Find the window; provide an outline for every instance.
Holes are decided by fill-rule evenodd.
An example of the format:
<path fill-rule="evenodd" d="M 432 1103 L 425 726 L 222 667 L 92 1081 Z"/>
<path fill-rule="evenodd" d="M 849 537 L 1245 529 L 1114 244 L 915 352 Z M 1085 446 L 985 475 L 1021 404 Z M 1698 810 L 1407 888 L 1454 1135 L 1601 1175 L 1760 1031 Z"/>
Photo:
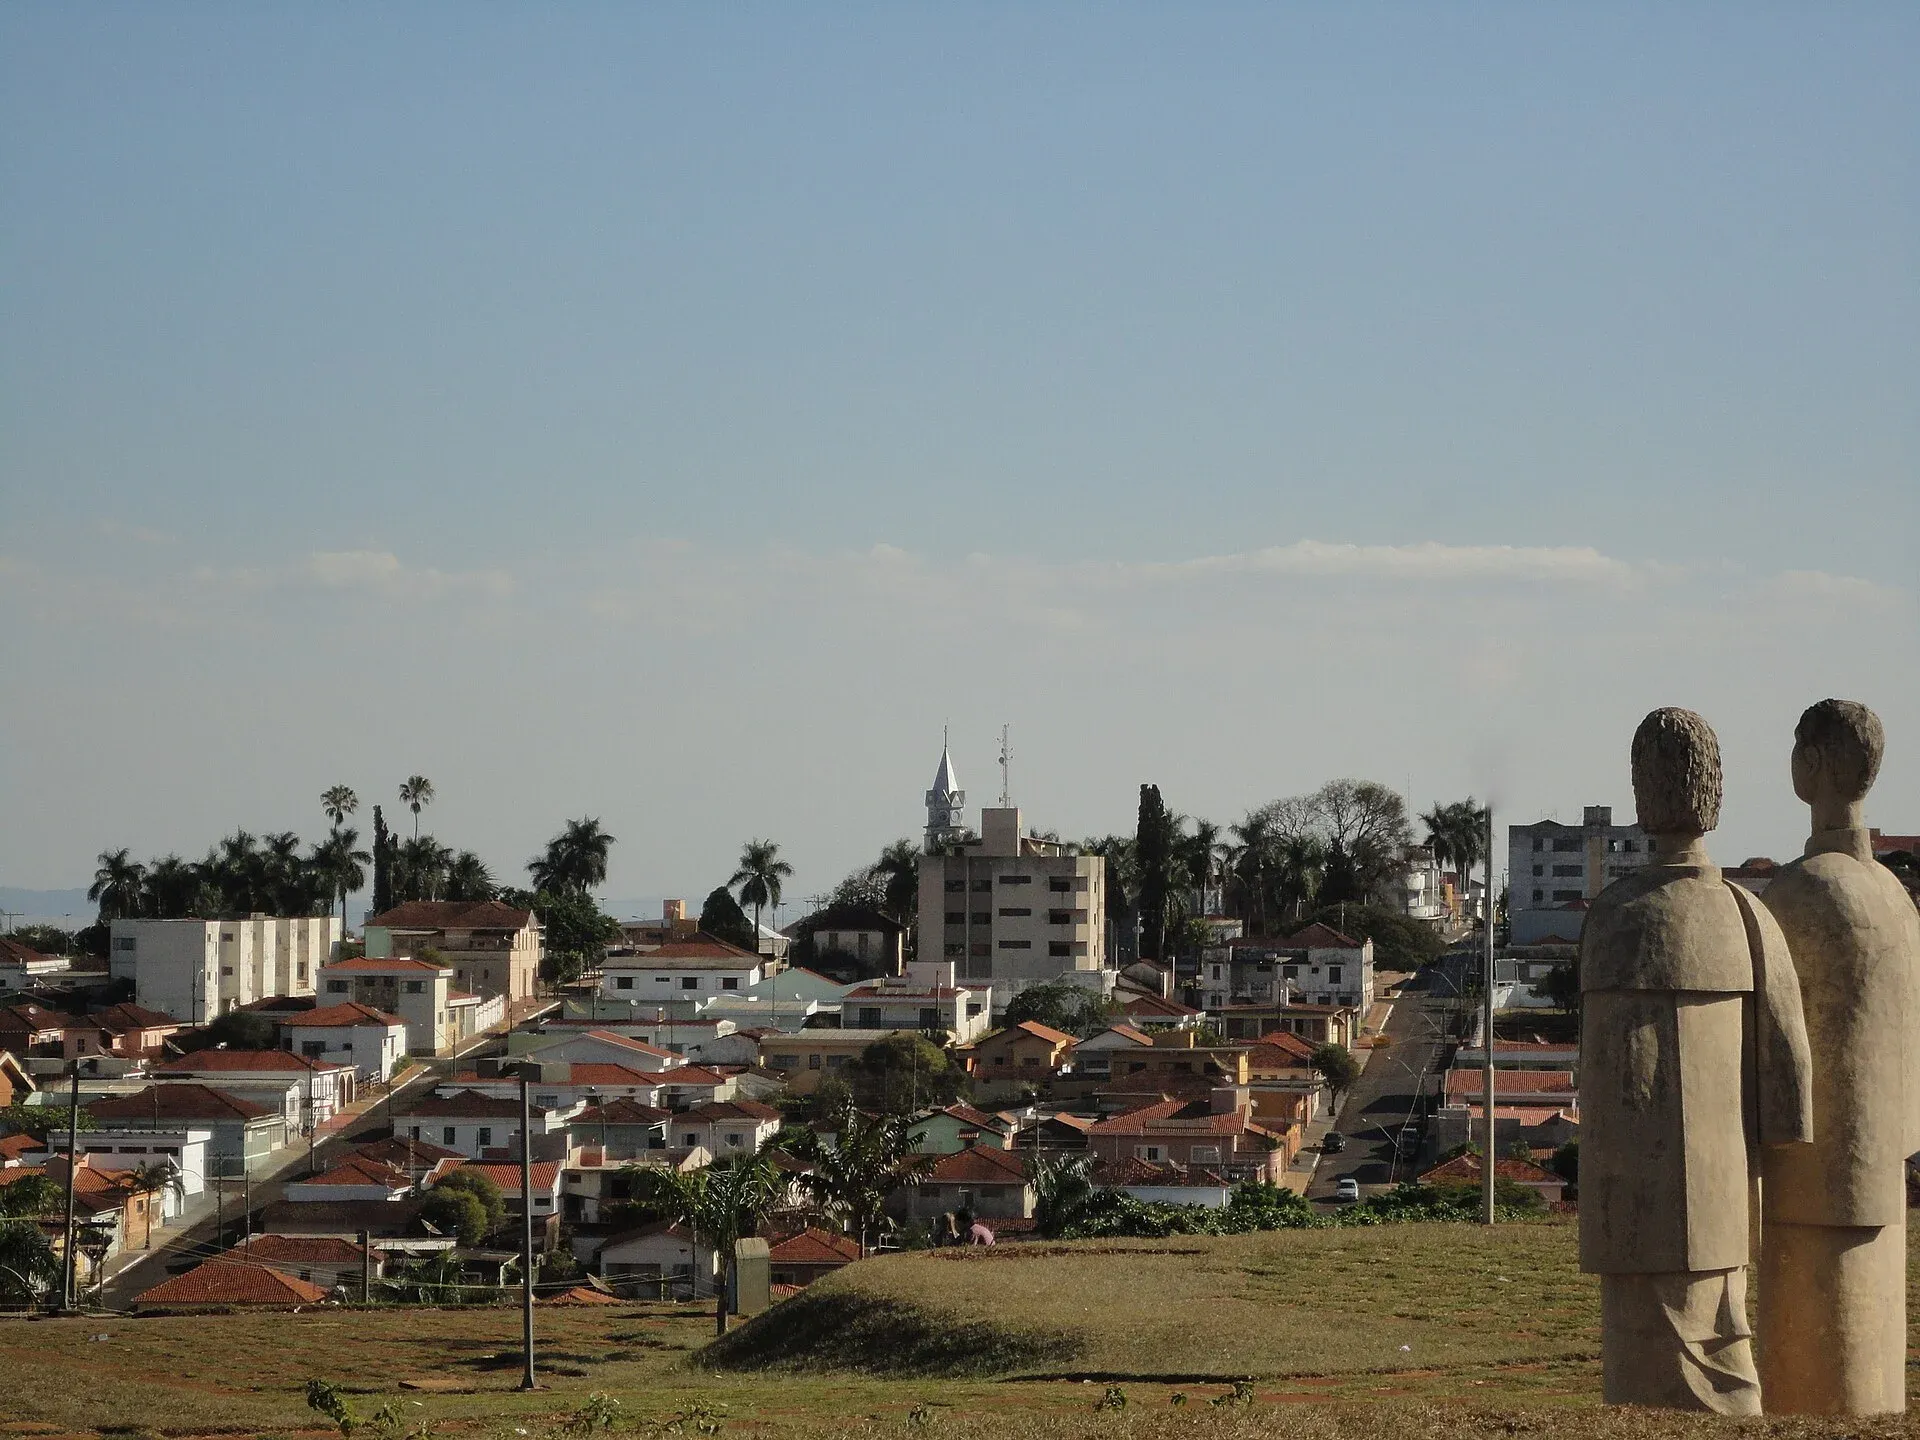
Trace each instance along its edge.
<path fill-rule="evenodd" d="M 424 992 L 424 982 L 417 980 L 408 980 L 405 986 L 405 992 L 409 994 L 420 994 Z"/>
<path fill-rule="evenodd" d="M 1052 892 L 1061 893 L 1071 892 L 1073 886 L 1071 877 L 1051 877 L 1049 881 L 1049 888 Z"/>
<path fill-rule="evenodd" d="M 476 1134 L 476 1146 L 481 1147 L 489 1147 L 492 1143 L 492 1128 L 488 1126 L 477 1127 Z"/>
<path fill-rule="evenodd" d="M 1534 852 L 1538 853 L 1544 849 L 1544 842 L 1543 838 L 1539 836 L 1534 836 L 1533 841 L 1532 848 Z"/>
<path fill-rule="evenodd" d="M 116 951 L 129 952 L 136 950 L 137 942 L 135 937 L 113 937 L 113 947 Z"/>
<path fill-rule="evenodd" d="M 878 1029 L 882 1026 L 881 1011 L 878 1007 L 862 1007 L 858 1013 L 858 1023 L 860 1028 L 869 1029 Z"/>
<path fill-rule="evenodd" d="M 1003 950 L 1026 950 L 1031 948 L 1031 942 L 1027 940 L 1001 940 L 998 947 Z"/>
<path fill-rule="evenodd" d="M 946 911 L 945 916 L 945 924 L 950 925 L 961 925 L 965 923 L 966 916 L 964 911 Z"/>
<path fill-rule="evenodd" d="M 807 1055 L 807 1067 L 811 1070 L 817 1070 L 821 1068 L 822 1058 L 818 1052 Z"/>
<path fill-rule="evenodd" d="M 1545 872 L 1545 867 L 1541 865 L 1537 864 L 1531 867 L 1531 872 L 1534 877 L 1542 877 Z"/>
<path fill-rule="evenodd" d="M 1333 985 L 1339 985 L 1343 983 L 1343 966 L 1333 965 L 1328 967 L 1328 984 Z"/>
<path fill-rule="evenodd" d="M 742 1144 L 742 1137 L 737 1133 L 728 1133 L 725 1137 L 725 1143 L 728 1148 L 739 1148 Z"/>
<path fill-rule="evenodd" d="M 1026 875 L 1004 874 L 999 877 L 1000 883 L 1004 885 L 1026 885 L 1031 883 L 1033 877 Z"/>
<path fill-rule="evenodd" d="M 555 1094 L 536 1094 L 533 1098 L 533 1103 L 542 1108 L 555 1108 L 559 1102 L 559 1097 Z"/>
<path fill-rule="evenodd" d="M 301 1054 L 309 1058 L 324 1056 L 326 1047 L 324 1040 L 320 1041 L 303 1041 L 301 1047 Z"/>
<path fill-rule="evenodd" d="M 1031 907 L 1010 907 L 1004 906 L 999 908 L 999 915 L 1003 918 L 1012 918 L 1030 917 L 1032 913 Z"/>
<path fill-rule="evenodd" d="M 947 893 L 963 892 L 965 888 L 965 883 L 963 879 L 949 879 L 945 881 L 944 888 Z"/>
<path fill-rule="evenodd" d="M 1164 1156 L 1163 1147 L 1156 1145 L 1144 1145 L 1135 1147 L 1136 1157 L 1149 1162 L 1157 1163 L 1163 1160 Z"/>
<path fill-rule="evenodd" d="M 982 877 L 974 881 L 970 887 L 972 892 L 977 893 L 991 892 L 991 877 Z"/>
<path fill-rule="evenodd" d="M 1218 1146 L 1197 1146 L 1190 1147 L 1189 1153 L 1189 1163 L 1217 1163 L 1220 1158 L 1220 1150 Z"/>
<path fill-rule="evenodd" d="M 697 1143 L 697 1134 L 694 1132 L 683 1132 L 683 1148 L 693 1148 Z"/>
<path fill-rule="evenodd" d="M 692 976 L 685 976 L 680 978 L 679 985 L 682 990 L 694 990 L 698 988 L 698 977 Z"/>
<path fill-rule="evenodd" d="M 1620 847 L 1621 851 L 1628 854 L 1637 853 L 1638 849 L 1637 842 L 1631 839 L 1628 839 L 1621 842 Z"/>
<path fill-rule="evenodd" d="M 1054 925 L 1067 925 L 1074 922 L 1074 911 L 1062 909 L 1053 909 L 1048 911 L 1048 923 Z"/>
<path fill-rule="evenodd" d="M 621 976 L 616 978 L 615 983 L 615 988 L 619 990 L 632 990 L 634 981 L 632 976 Z"/>
<path fill-rule="evenodd" d="M 738 991 L 740 984 L 739 977 L 723 977 L 722 982 L 722 989 L 729 991 Z"/>
<path fill-rule="evenodd" d="M 1553 897 L 1556 902 L 1576 901 L 1583 898 L 1582 891 L 1575 889 L 1558 889 L 1553 892 Z"/>
<path fill-rule="evenodd" d="M 349 989 L 349 982 L 342 980 L 332 980 L 328 982 L 328 993 L 345 994 Z"/>
<path fill-rule="evenodd" d="M 1552 848 L 1555 853 L 1578 853 L 1582 847 L 1582 842 L 1578 836 L 1555 839 Z"/>
<path fill-rule="evenodd" d="M 1557 864 L 1552 867 L 1552 877 L 1557 878 L 1580 878 L 1584 873 L 1582 865 Z"/>
<path fill-rule="evenodd" d="M 1543 890 L 1537 888 L 1532 890 L 1531 897 L 1534 902 L 1541 902 L 1544 898 L 1544 894 Z"/>
<path fill-rule="evenodd" d="M 443 1144 L 451 1149 L 456 1146 L 457 1135 L 456 1128 L 452 1126 L 445 1126 L 443 1130 Z"/>
<path fill-rule="evenodd" d="M 957 957 L 965 954 L 965 944 L 958 942 L 944 944 L 943 955 L 950 957 Z"/>
<path fill-rule="evenodd" d="M 1298 964 L 1284 964 L 1282 968 L 1282 976 L 1286 979 L 1294 979 L 1298 978 L 1299 968 Z"/>
<path fill-rule="evenodd" d="M 984 957 L 991 954 L 991 943 L 985 941 L 972 943 L 969 954 L 974 957 Z"/>
<path fill-rule="evenodd" d="M 990 911 L 979 911 L 972 914 L 972 924 L 980 926 L 990 926 L 992 921 L 992 915 Z"/>
<path fill-rule="evenodd" d="M 221 973 L 223 977 L 234 975 L 234 970 L 232 966 L 221 966 Z"/>
<path fill-rule="evenodd" d="M 787 1070 L 798 1068 L 800 1061 L 797 1053 L 782 1053 L 769 1056 L 770 1063 L 773 1068 Z"/>
<path fill-rule="evenodd" d="M 1049 941 L 1048 954 L 1053 957 L 1070 956 L 1072 951 L 1071 942 Z"/>
<path fill-rule="evenodd" d="M 411 1138 L 417 1141 L 422 1138 L 422 1128 L 418 1125 L 414 1125 L 410 1127 L 410 1134 Z"/>
<path fill-rule="evenodd" d="M 934 1007 L 921 1007 L 919 1011 L 919 1027 L 923 1030 L 932 1030 L 940 1028 L 940 1015 L 938 1009 Z"/>

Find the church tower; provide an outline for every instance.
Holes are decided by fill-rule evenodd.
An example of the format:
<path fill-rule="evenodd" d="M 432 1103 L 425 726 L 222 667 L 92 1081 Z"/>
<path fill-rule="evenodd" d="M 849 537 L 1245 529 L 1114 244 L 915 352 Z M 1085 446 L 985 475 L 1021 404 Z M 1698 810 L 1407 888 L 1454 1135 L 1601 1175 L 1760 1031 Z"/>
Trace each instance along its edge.
<path fill-rule="evenodd" d="M 964 815 L 965 792 L 959 787 L 951 760 L 946 737 L 943 731 L 943 752 L 932 787 L 925 795 L 927 818 L 924 849 L 927 854 L 938 853 L 943 844 L 966 834 Z"/>

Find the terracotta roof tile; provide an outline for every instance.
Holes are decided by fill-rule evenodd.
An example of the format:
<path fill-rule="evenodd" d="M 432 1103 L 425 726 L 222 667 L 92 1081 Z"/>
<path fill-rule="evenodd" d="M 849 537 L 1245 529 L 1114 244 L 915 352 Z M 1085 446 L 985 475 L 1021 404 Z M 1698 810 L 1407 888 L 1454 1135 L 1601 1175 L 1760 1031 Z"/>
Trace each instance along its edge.
<path fill-rule="evenodd" d="M 193 1052 L 152 1065 L 154 1075 L 175 1075 L 245 1073 L 271 1074 L 332 1073 L 351 1068 L 335 1062 L 320 1061 L 284 1050 L 232 1050 L 209 1049 Z"/>
<path fill-rule="evenodd" d="M 339 1237 L 256 1234 L 226 1253 L 225 1258 L 241 1261 L 272 1262 L 296 1264 L 359 1265 L 365 1253 L 359 1245 Z"/>
<path fill-rule="evenodd" d="M 1020 1183 L 1026 1180 L 1026 1166 L 1022 1158 L 1009 1152 L 990 1147 L 974 1146 L 942 1157 L 925 1175 L 925 1183 Z"/>
<path fill-rule="evenodd" d="M 840 1265 L 860 1259 L 859 1244 L 849 1237 L 833 1234 L 814 1227 L 810 1227 L 776 1242 L 770 1246 L 770 1262 L 777 1264 Z"/>
<path fill-rule="evenodd" d="M 340 973 L 384 973 L 414 971 L 436 974 L 452 974 L 452 965 L 438 964 L 411 957 L 392 957 L 381 959 L 356 957 L 329 963 L 321 967 L 323 974 Z"/>
<path fill-rule="evenodd" d="M 435 1093 L 423 1096 L 399 1109 L 397 1113 L 404 1116 L 425 1116 L 463 1118 L 519 1118 L 520 1103 L 517 1097 L 495 1096 L 469 1089 L 450 1093 Z M 531 1112 L 538 1117 L 549 1112 L 536 1105 Z"/>
<path fill-rule="evenodd" d="M 162 1119 L 251 1120 L 279 1114 L 277 1110 L 202 1084 L 181 1082 L 150 1086 L 137 1094 L 105 1097 L 84 1107 L 96 1120 L 130 1119 L 150 1120 L 156 1115 Z"/>
<path fill-rule="evenodd" d="M 390 929 L 415 930 L 497 930 L 519 931 L 533 918 L 531 912 L 496 901 L 409 901 L 366 919 L 365 924 Z"/>
<path fill-rule="evenodd" d="M 1419 1176 L 1421 1183 L 1481 1183 L 1483 1175 L 1481 1156 L 1464 1153 L 1430 1169 Z M 1495 1177 L 1525 1184 L 1563 1184 L 1563 1178 L 1532 1162 L 1502 1157 L 1495 1160 Z"/>
<path fill-rule="evenodd" d="M 1495 1070 L 1495 1101 L 1511 1096 L 1539 1096 L 1543 1100 L 1557 1095 L 1572 1096 L 1576 1091 L 1573 1074 L 1566 1071 Z M 1445 1092 L 1450 1097 L 1457 1095 L 1470 1099 L 1480 1098 L 1484 1093 L 1484 1071 L 1477 1069 L 1450 1069 L 1445 1076 Z"/>
<path fill-rule="evenodd" d="M 368 1005 L 352 1001 L 290 1015 L 280 1022 L 283 1029 L 366 1027 L 379 1026 L 404 1026 L 405 1022 L 397 1017 Z"/>
<path fill-rule="evenodd" d="M 326 1300 L 328 1292 L 322 1287 L 285 1274 L 266 1265 L 217 1257 L 138 1295 L 136 1305 L 157 1306 L 188 1304 L 205 1305 L 306 1305 Z"/>
<path fill-rule="evenodd" d="M 1317 920 L 1286 939 L 1287 946 L 1302 948 L 1338 949 L 1355 950 L 1362 949 L 1365 942 L 1354 939 Z"/>

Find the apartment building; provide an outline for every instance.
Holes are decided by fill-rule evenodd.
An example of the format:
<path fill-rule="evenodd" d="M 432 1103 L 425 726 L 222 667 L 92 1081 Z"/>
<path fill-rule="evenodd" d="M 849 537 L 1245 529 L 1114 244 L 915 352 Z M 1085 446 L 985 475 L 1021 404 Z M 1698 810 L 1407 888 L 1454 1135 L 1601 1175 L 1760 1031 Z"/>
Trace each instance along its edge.
<path fill-rule="evenodd" d="M 313 995 L 319 970 L 333 958 L 341 938 L 341 921 L 333 916 L 276 917 L 256 915 L 234 919 L 113 920 L 110 929 L 109 973 L 112 979 L 132 981 L 137 1004 L 191 1024 L 203 1024 L 219 1015 L 268 997 Z"/>
<path fill-rule="evenodd" d="M 1511 944 L 1523 945 L 1554 939 L 1578 941 L 1587 904 L 1610 884 L 1648 863 L 1649 839 L 1637 824 L 1614 825 L 1611 806 L 1586 806 L 1579 826 L 1549 820 L 1508 827 L 1508 906 Z"/>
<path fill-rule="evenodd" d="M 919 890 L 919 952 L 922 957 L 955 962 L 962 985 L 992 989 L 994 1004 L 1002 1006 L 1026 987 L 1063 980 L 1099 986 L 1106 968 L 1103 857 L 1081 854 L 1075 846 L 1026 834 L 1018 807 L 983 809 L 981 834 L 943 842 L 947 848 L 921 859 Z"/>
<path fill-rule="evenodd" d="M 602 978 L 598 994 L 605 999 L 652 1004 L 693 1002 L 718 996 L 745 994 L 771 971 L 768 959 L 705 933 L 679 940 L 672 940 L 639 954 L 610 956 L 602 963 Z"/>
<path fill-rule="evenodd" d="M 453 966 L 413 957 L 358 958 L 333 963 L 321 971 L 322 998 L 329 1008 L 352 1002 L 397 1017 L 406 1024 L 408 1052 L 417 1055 L 449 1055 L 456 1047 L 499 1018 L 502 1000 L 487 1000 L 455 990 Z"/>
<path fill-rule="evenodd" d="M 534 997 L 543 951 L 543 932 L 532 912 L 496 901 L 410 901 L 368 919 L 364 927 L 366 955 L 371 958 L 423 957 L 430 949 L 440 961 L 453 967 L 455 990 L 484 997 L 503 996 L 510 1004 Z"/>

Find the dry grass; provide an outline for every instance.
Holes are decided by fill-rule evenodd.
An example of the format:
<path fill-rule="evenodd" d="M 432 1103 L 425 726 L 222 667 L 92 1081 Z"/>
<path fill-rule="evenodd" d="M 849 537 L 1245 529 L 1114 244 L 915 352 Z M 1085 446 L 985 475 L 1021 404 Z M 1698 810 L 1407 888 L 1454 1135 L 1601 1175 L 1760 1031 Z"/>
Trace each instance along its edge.
<path fill-rule="evenodd" d="M 348 1388 L 364 1416 L 388 1401 L 436 1440 L 584 1440 L 569 1422 L 596 1392 L 619 1401 L 621 1440 L 703 1440 L 697 1426 L 674 1423 L 696 1405 L 720 1416 L 719 1440 L 1420 1440 L 1519 1435 L 1606 1440 L 1920 1438 L 1920 1420 L 1719 1422 L 1681 1415 L 1599 1409 L 1591 1284 L 1573 1271 L 1570 1228 L 1520 1225 L 1489 1234 L 1469 1227 L 1417 1227 L 1072 1247 L 1012 1247 L 957 1259 L 908 1255 L 860 1265 L 736 1333 L 733 1364 L 760 1350 L 773 1369 L 717 1371 L 692 1362 L 711 1331 L 709 1315 L 675 1306 L 540 1311 L 541 1391 L 516 1393 L 518 1314 L 511 1309 L 0 1322 L 0 1437 L 250 1437 L 321 1440 L 332 1434 L 304 1405 L 303 1383 L 316 1375 Z M 820 1368 L 830 1354 L 765 1354 L 781 1332 L 814 1331 L 814 1350 L 845 1346 L 841 1368 Z M 1232 1395 L 1225 1381 L 1142 1377 L 1256 1375 L 1249 1405 L 1211 1405 Z M 1097 1409 L 1108 1381 L 1074 1378 L 1097 1370 L 1122 1375 L 1123 1410 Z M 857 1333 L 849 1340 L 813 1328 L 830 1301 Z"/>

